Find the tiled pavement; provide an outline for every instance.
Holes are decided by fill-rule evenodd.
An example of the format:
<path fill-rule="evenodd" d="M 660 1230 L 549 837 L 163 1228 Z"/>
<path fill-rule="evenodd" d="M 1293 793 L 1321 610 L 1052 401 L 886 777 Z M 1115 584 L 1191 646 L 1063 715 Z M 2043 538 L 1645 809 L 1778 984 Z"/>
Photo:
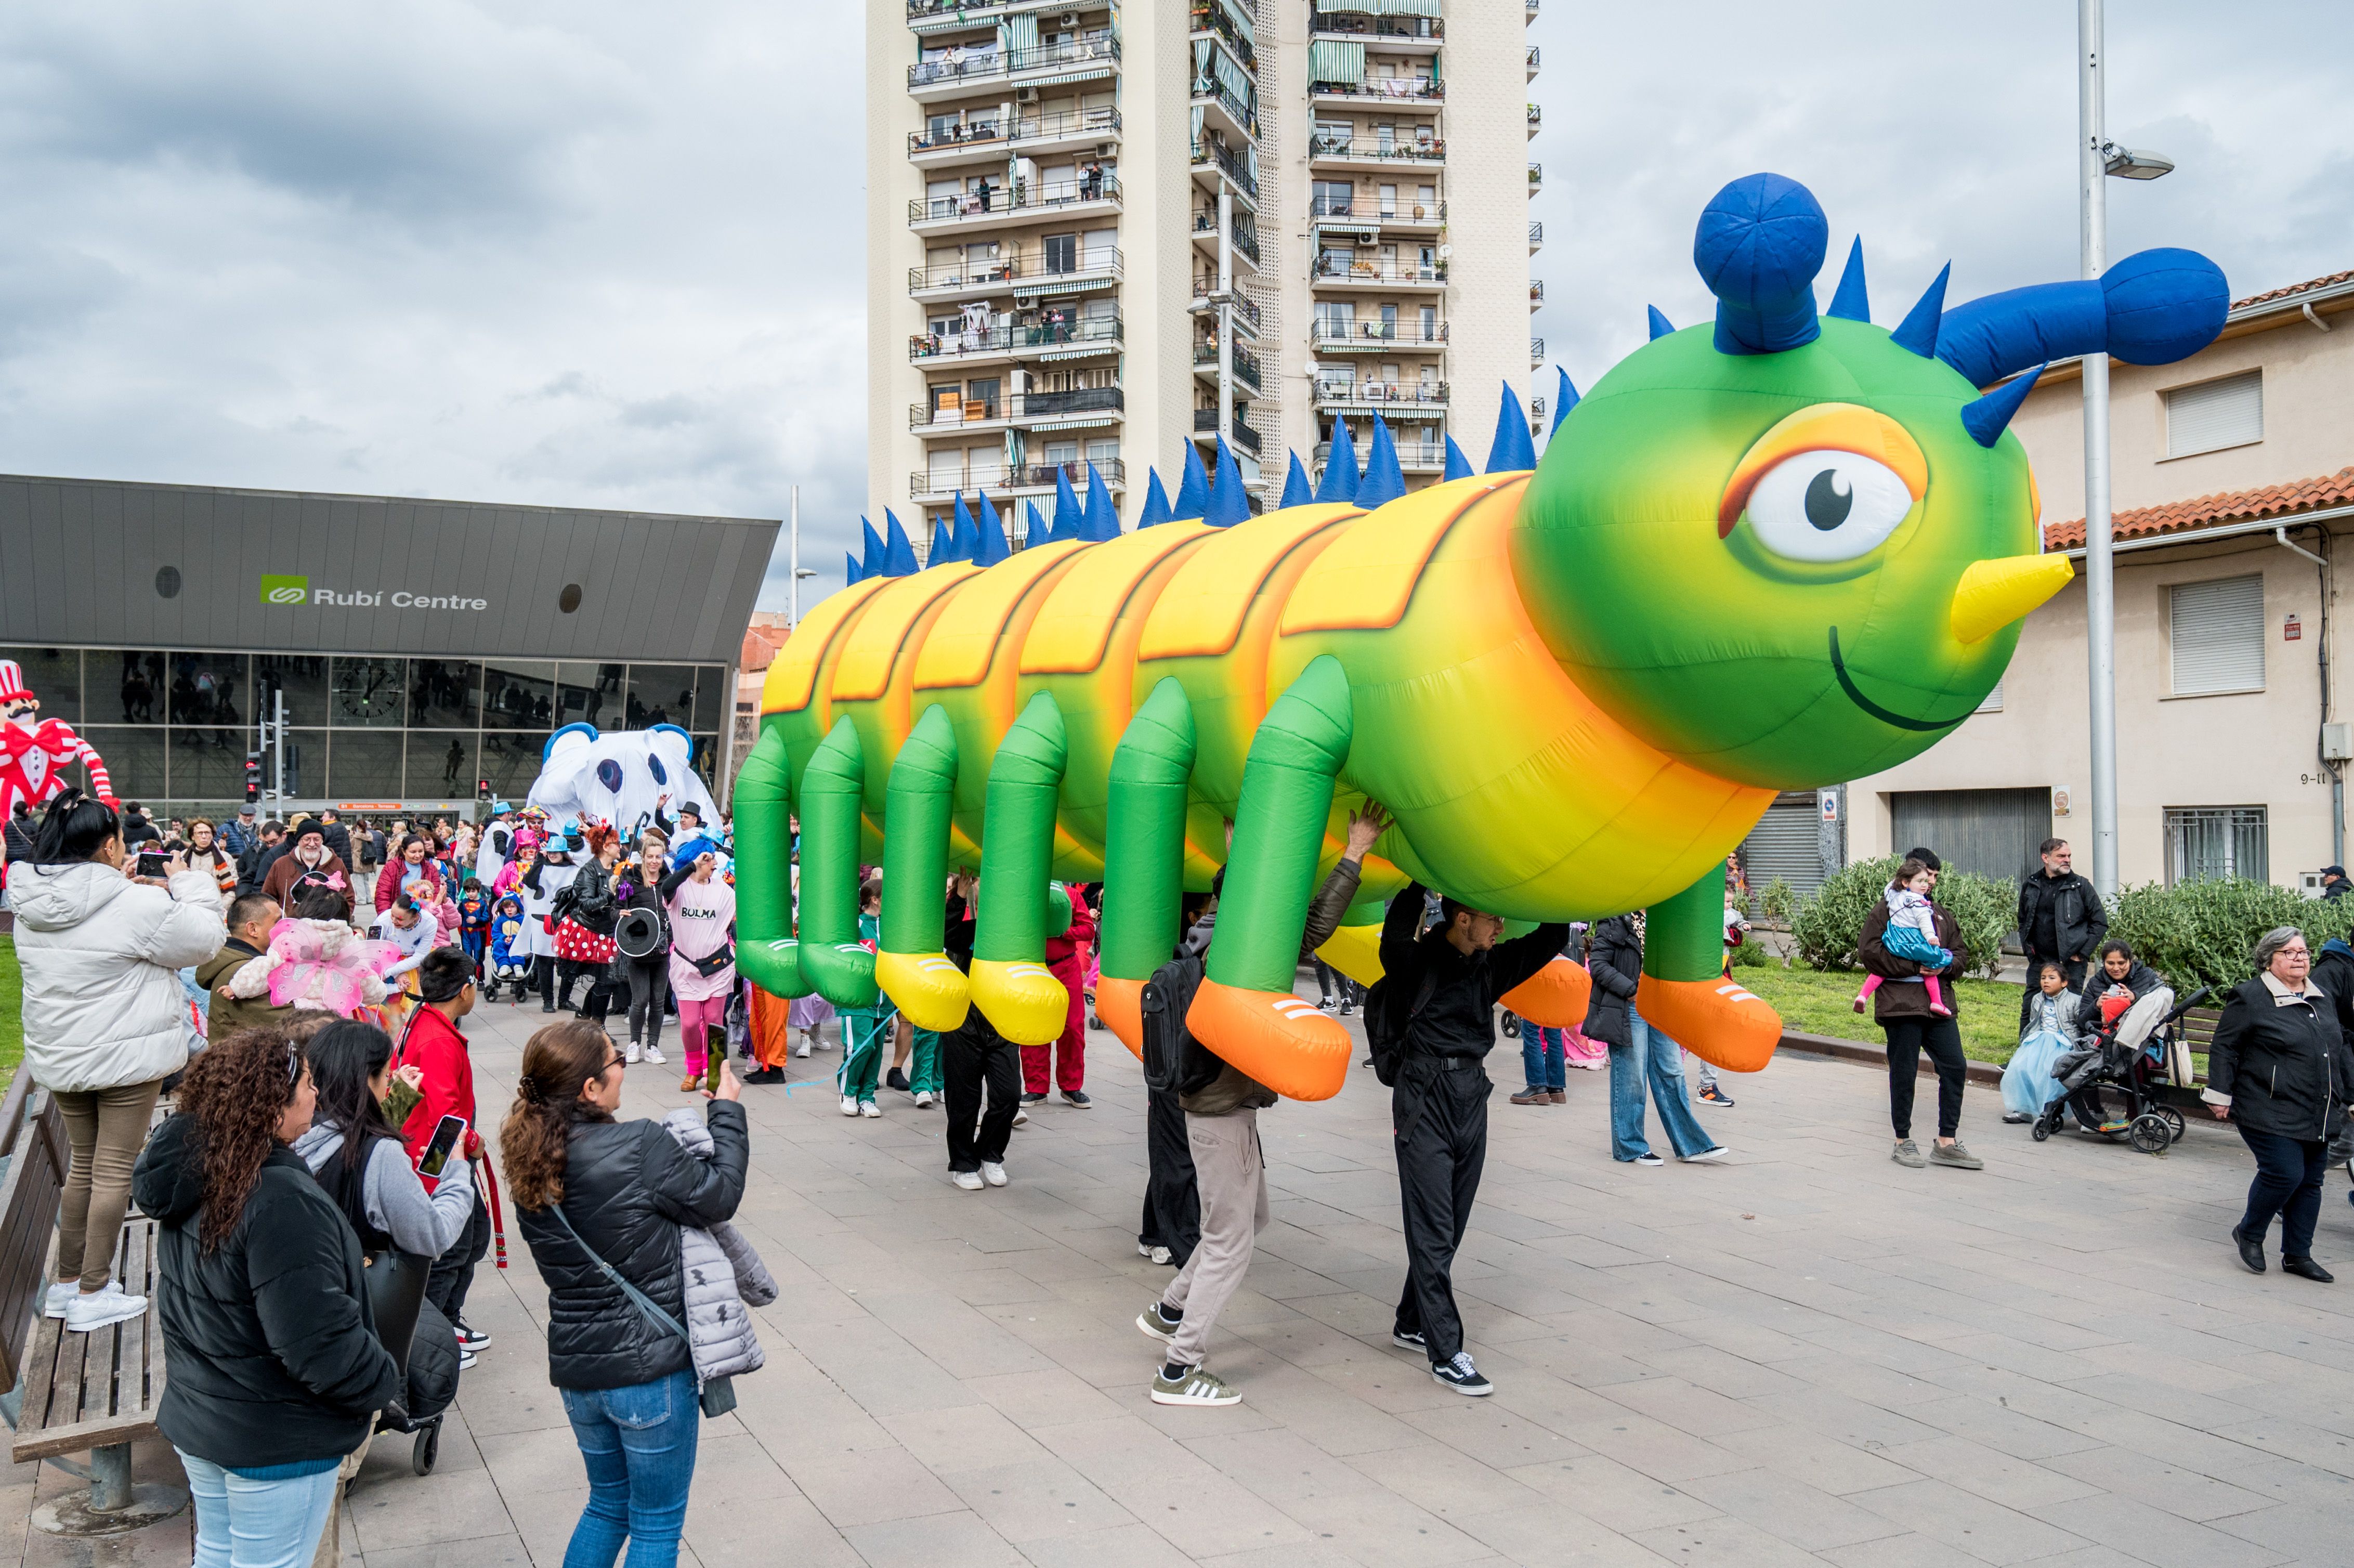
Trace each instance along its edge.
<path fill-rule="evenodd" d="M 1964 1127 L 1987 1171 L 1905 1171 L 1888 1161 L 1883 1081 L 1857 1066 L 1787 1056 L 1703 1119 L 1734 1150 L 1724 1165 L 1639 1170 L 1607 1158 L 1603 1074 L 1575 1074 L 1565 1107 L 1511 1107 L 1518 1062 L 1500 1050 L 1488 1174 L 1456 1282 L 1492 1399 L 1460 1398 L 1386 1342 L 1402 1261 L 1384 1097 L 1363 1069 L 1337 1100 L 1263 1116 L 1276 1216 L 1211 1352 L 1246 1403 L 1229 1411 L 1165 1410 L 1143 1397 L 1154 1348 L 1130 1323 L 1164 1278 L 1132 1245 L 1142 1179 L 1141 1082 L 1124 1050 L 1091 1036 L 1092 1112 L 1049 1105 L 1014 1137 L 1009 1189 L 969 1195 L 946 1184 L 939 1117 L 888 1092 L 881 1122 L 840 1118 L 822 1075 L 794 1090 L 749 1089 L 754 1179 L 740 1216 L 782 1286 L 761 1317 L 768 1368 L 739 1382 L 740 1411 L 705 1425 L 684 1560 L 703 1564 L 1429 1564 L 1953 1565 L 2031 1562 L 2061 1568 L 2354 1563 L 2354 1266 L 2338 1287 L 2242 1272 L 2225 1240 L 2249 1171 L 2236 1137 L 2200 1127 L 2163 1160 L 2064 1137 L 2037 1147 L 1973 1089 Z M 380 1568 L 559 1562 L 585 1484 L 540 1349 L 545 1298 L 518 1243 L 513 1270 L 480 1277 L 471 1314 L 497 1341 L 466 1379 L 434 1477 L 413 1478 L 404 1443 L 373 1452 L 345 1513 L 345 1561 Z M 472 1030 L 486 1118 L 502 1103 L 536 1012 L 498 1006 Z M 2354 1261 L 2354 1218 L 2334 1177 L 2317 1254 Z M 674 1075 L 641 1066 L 629 1083 L 632 1114 L 681 1104 Z M 0 1507 L 19 1542 L 34 1475 L 20 1467 Z M 147 1561 L 148 1552 L 77 1558 L 34 1536 L 31 1563 Z"/>

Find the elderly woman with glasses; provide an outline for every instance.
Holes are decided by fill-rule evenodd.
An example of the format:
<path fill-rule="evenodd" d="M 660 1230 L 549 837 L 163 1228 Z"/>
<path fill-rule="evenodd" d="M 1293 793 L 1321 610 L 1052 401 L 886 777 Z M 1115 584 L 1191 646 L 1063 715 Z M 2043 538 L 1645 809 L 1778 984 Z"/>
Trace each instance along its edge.
<path fill-rule="evenodd" d="M 2210 1045 L 2209 1086 L 2203 1096 L 2216 1118 L 2234 1120 L 2258 1164 L 2244 1215 L 2232 1234 L 2243 1262 L 2254 1273 L 2266 1270 L 2264 1239 L 2275 1214 L 2282 1221 L 2284 1272 L 2327 1284 L 2334 1277 L 2310 1255 L 2329 1142 L 2345 1122 L 2354 1054 L 2338 1023 L 2333 1003 L 2310 979 L 2311 959 L 2305 937 L 2296 927 L 2281 926 L 2264 933 L 2254 947 L 2255 976 L 2232 990 Z"/>

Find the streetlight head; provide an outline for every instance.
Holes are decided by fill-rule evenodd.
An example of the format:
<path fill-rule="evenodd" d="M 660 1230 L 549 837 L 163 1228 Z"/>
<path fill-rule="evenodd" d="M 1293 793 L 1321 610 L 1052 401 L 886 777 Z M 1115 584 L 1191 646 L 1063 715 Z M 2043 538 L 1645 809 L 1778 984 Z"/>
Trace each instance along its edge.
<path fill-rule="evenodd" d="M 819 574 L 813 569 L 808 568 L 796 568 L 793 575 L 797 578 L 811 578 L 815 577 Z"/>
<path fill-rule="evenodd" d="M 2164 156 L 2150 151 L 2127 148 L 2113 143 L 2105 143 L 2102 147 L 2105 173 L 2112 176 L 2140 181 L 2155 180 L 2174 170 L 2175 164 Z"/>

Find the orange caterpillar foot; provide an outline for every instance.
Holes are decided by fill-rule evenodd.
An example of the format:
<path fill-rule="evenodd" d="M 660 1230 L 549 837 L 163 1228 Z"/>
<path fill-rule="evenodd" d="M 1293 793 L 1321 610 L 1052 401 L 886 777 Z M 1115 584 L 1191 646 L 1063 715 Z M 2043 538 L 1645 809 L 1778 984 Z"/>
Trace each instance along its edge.
<path fill-rule="evenodd" d="M 1344 1083 L 1353 1049 L 1347 1030 L 1315 1005 L 1288 992 L 1258 991 L 1226 986 L 1205 978 L 1197 989 L 1186 1017 L 1187 1029 L 1223 1060 L 1279 1095 L 1300 1100 L 1320 1100 L 1336 1095 Z"/>
<path fill-rule="evenodd" d="M 1094 998 L 1097 1018 L 1141 1061 L 1142 1028 L 1140 997 L 1146 981 L 1099 975 Z"/>
<path fill-rule="evenodd" d="M 1681 981 L 1661 980 L 1645 973 L 1639 980 L 1635 1004 L 1643 1020 L 1712 1065 L 1734 1072 L 1756 1072 L 1766 1065 L 1779 1043 L 1783 1023 L 1774 1008 L 1736 982 L 1712 977 L 1704 980 Z"/>
<path fill-rule="evenodd" d="M 1589 971 L 1575 960 L 1557 956 L 1539 972 L 1500 998 L 1501 1005 L 1522 1018 L 1548 1028 L 1582 1028 L 1588 1008 L 1592 986 Z"/>

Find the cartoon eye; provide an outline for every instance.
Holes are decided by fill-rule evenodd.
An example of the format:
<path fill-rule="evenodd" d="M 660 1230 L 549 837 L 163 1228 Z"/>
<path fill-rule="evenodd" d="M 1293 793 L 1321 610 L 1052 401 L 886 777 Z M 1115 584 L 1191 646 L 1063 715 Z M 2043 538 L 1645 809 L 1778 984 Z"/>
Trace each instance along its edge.
<path fill-rule="evenodd" d="M 1862 556 L 1884 541 L 1911 510 L 1914 500 L 1903 479 L 1883 463 L 1850 451 L 1818 450 L 1785 457 L 1757 479 L 1747 498 L 1744 513 L 1761 545 L 1775 555 L 1795 561 L 1819 563 L 1843 562 Z"/>
<path fill-rule="evenodd" d="M 648 767 L 653 779 L 659 785 L 664 785 L 668 783 L 667 772 L 660 758 L 650 754 L 646 758 Z"/>
<path fill-rule="evenodd" d="M 595 771 L 599 781 L 610 791 L 617 792 L 621 789 L 623 775 L 620 764 L 612 758 L 599 760 Z"/>

